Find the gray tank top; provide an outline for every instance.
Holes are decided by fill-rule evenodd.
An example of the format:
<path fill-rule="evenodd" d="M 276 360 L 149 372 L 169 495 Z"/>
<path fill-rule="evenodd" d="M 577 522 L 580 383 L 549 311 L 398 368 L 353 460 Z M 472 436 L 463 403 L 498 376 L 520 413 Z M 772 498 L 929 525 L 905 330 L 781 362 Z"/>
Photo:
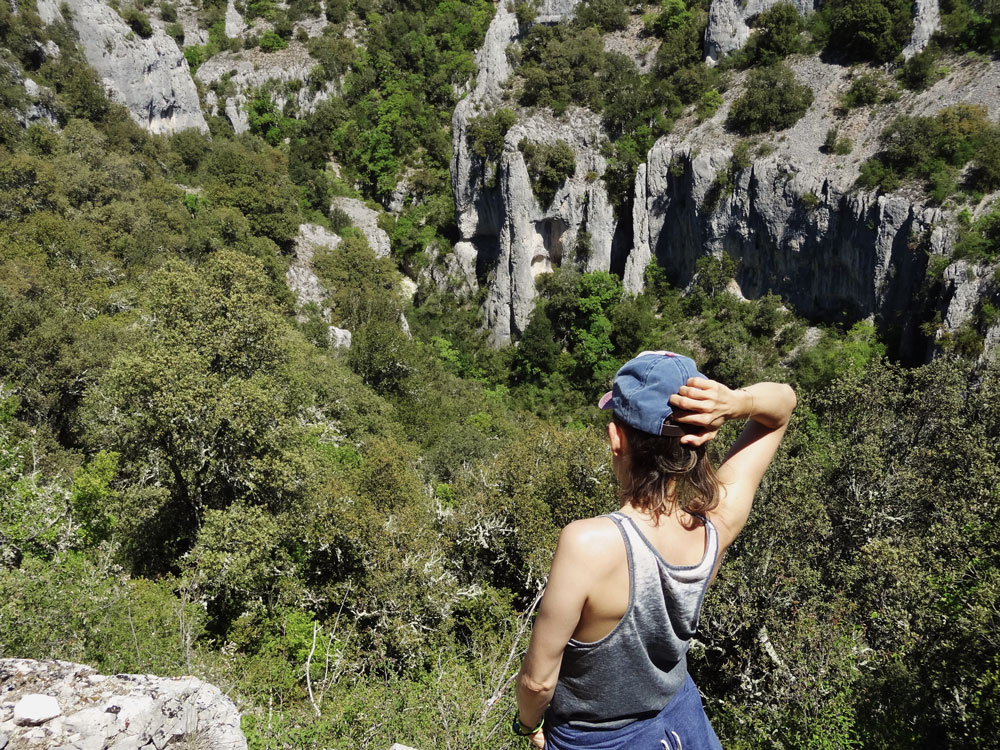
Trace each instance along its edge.
<path fill-rule="evenodd" d="M 593 642 L 570 640 L 564 650 L 559 680 L 549 709 L 560 719 L 578 727 L 613 729 L 659 713 L 682 686 L 687 676 L 686 655 L 690 640 L 696 632 L 701 606 L 718 554 L 719 547 L 716 529 L 707 518 L 699 516 L 705 525 L 707 540 L 704 558 L 695 566 L 677 566 L 667 563 L 629 517 L 619 511 L 608 515 L 618 526 L 624 539 L 629 573 L 629 602 L 626 612 L 613 630 L 600 640 Z"/>

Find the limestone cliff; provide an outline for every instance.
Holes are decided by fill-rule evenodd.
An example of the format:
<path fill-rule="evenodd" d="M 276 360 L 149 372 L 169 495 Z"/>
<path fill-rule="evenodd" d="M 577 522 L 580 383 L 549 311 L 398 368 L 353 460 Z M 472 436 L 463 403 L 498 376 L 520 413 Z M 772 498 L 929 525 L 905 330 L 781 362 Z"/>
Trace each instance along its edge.
<path fill-rule="evenodd" d="M 75 30 L 88 63 L 96 69 L 112 97 L 124 105 L 137 123 L 154 133 L 170 133 L 189 128 L 208 130 L 187 62 L 174 40 L 158 28 L 153 28 L 151 36 L 145 39 L 134 33 L 114 9 L 99 0 L 38 0 L 38 12 L 46 23 L 68 21 Z M 68 18 L 64 18 L 62 9 L 68 10 Z"/>
<path fill-rule="evenodd" d="M 555 118 L 544 111 L 520 113 L 517 123 L 507 131 L 498 164 L 490 166 L 472 152 L 468 135 L 470 121 L 499 107 L 504 85 L 511 71 L 505 49 L 519 34 L 516 17 L 501 3 L 487 33 L 484 45 L 476 56 L 479 69 L 475 90 L 457 106 L 453 116 L 453 142 L 452 181 L 460 239 L 455 251 L 461 257 L 476 255 L 476 275 L 490 287 L 484 307 L 486 322 L 496 343 L 504 343 L 524 330 L 534 305 L 536 276 L 560 265 L 565 257 L 589 270 L 607 270 L 621 243 L 615 232 L 617 225 L 604 183 L 596 178 L 604 172 L 606 162 L 599 151 L 603 137 L 599 118 L 583 109 L 572 109 L 564 118 Z M 576 171 L 563 182 L 550 203 L 544 207 L 537 202 L 520 145 L 522 140 L 548 144 L 561 140 L 573 147 L 576 155 Z M 538 21 L 555 22 L 571 15 L 575 3 L 553 0 L 540 5 Z M 472 264 L 457 264 L 470 270 Z"/>
<path fill-rule="evenodd" d="M 67 750 L 157 750 L 168 747 L 202 747 L 217 750 L 246 750 L 247 744 L 240 728 L 240 716 L 233 702 L 217 688 L 194 677 L 166 678 L 144 675 L 100 675 L 93 668 L 68 662 L 0 658 L 0 748 L 39 747 L 58 747 Z"/>
<path fill-rule="evenodd" d="M 992 272 L 953 263 L 943 279 L 926 279 L 929 256 L 949 254 L 955 236 L 953 212 L 932 206 L 918 192 L 879 195 L 854 188 L 861 164 L 877 151 L 880 131 L 898 114 L 930 114 L 959 101 L 983 104 L 994 120 L 1000 112 L 996 88 L 1000 64 L 980 59 L 959 61 L 948 76 L 923 93 L 902 92 L 899 102 L 839 112 L 839 98 L 857 72 L 807 56 L 791 61 L 799 79 L 813 87 L 815 99 L 807 114 L 792 129 L 755 138 L 744 163 L 733 164 L 733 153 L 741 139 L 722 128 L 730 103 L 742 92 L 742 77 L 736 74 L 719 112 L 700 125 L 690 116 L 654 145 L 637 173 L 632 221 L 618 222 L 609 205 L 601 176 L 605 166 L 597 147 L 602 137 L 598 119 L 574 108 L 558 120 L 543 112 L 520 112 L 518 123 L 507 133 L 495 175 L 469 149 L 467 130 L 470 118 L 500 106 L 503 82 L 511 71 L 501 49 L 516 36 L 516 20 L 501 7 L 477 59 L 481 67 L 476 90 L 455 109 L 453 179 L 462 255 L 475 254 L 479 281 L 488 285 L 484 314 L 495 342 L 505 342 L 524 328 L 534 304 L 534 277 L 565 261 L 587 269 L 622 272 L 627 290 L 639 292 L 646 265 L 655 257 L 681 285 L 690 282 L 698 257 L 726 252 L 741 262 L 738 284 L 748 298 L 775 291 L 800 313 L 818 321 L 874 320 L 906 356 L 921 360 L 929 354 L 928 342 L 919 329 L 937 313 L 943 321 L 937 336 L 951 334 L 972 316 L 978 300 L 991 289 Z M 568 141 L 577 152 L 577 168 L 548 207 L 537 206 L 517 143 L 521 138 Z M 828 129 L 835 124 L 854 145 L 850 155 L 826 154 L 822 148 Z M 591 253 L 585 258 L 575 257 L 575 240 L 584 231 L 590 235 Z M 734 5 L 746 18 L 766 7 Z M 986 332 L 987 344 L 1000 338 L 1000 329 Z M 984 211 L 991 201 L 988 195 L 973 210 Z"/>

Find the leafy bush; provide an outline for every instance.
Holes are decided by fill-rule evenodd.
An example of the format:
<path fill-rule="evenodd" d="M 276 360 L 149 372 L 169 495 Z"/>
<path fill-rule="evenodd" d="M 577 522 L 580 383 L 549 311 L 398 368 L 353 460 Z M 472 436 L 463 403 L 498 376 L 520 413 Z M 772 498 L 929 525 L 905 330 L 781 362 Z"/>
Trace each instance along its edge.
<path fill-rule="evenodd" d="M 176 6 L 169 2 L 162 2 L 159 7 L 161 20 L 167 23 L 172 23 L 177 21 L 177 15 Z"/>
<path fill-rule="evenodd" d="M 287 40 L 272 30 L 267 30 L 260 36 L 259 43 L 260 48 L 265 52 L 273 52 L 285 49 L 287 46 Z"/>
<path fill-rule="evenodd" d="M 753 30 L 744 48 L 741 52 L 745 66 L 756 65 L 771 65 L 804 48 L 802 34 L 803 26 L 801 17 L 796 6 L 789 2 L 779 2 L 759 14 L 751 20 L 750 25 Z"/>
<path fill-rule="evenodd" d="M 624 29 L 628 26 L 629 15 L 623 0 L 585 0 L 576 6 L 575 20 L 577 25 L 583 27 L 594 26 L 604 33 Z"/>
<path fill-rule="evenodd" d="M 855 77 L 849 88 L 840 98 L 841 105 L 848 110 L 863 106 L 872 105 L 895 99 L 895 92 L 890 89 L 891 85 L 884 76 L 877 70 L 868 70 Z"/>
<path fill-rule="evenodd" d="M 572 147 L 561 139 L 552 144 L 532 142 L 523 138 L 518 147 L 525 159 L 535 198 L 544 210 L 550 205 L 559 187 L 566 179 L 575 173 L 576 166 L 575 153 Z"/>
<path fill-rule="evenodd" d="M 908 89 L 920 91 L 925 89 L 941 78 L 941 71 L 937 68 L 938 54 L 937 49 L 933 44 L 915 54 L 905 62 L 899 72 L 899 78 Z"/>
<path fill-rule="evenodd" d="M 782 62 L 764 69 L 752 71 L 747 79 L 744 93 L 733 104 L 726 121 L 727 128 L 743 135 L 750 135 L 788 128 L 804 115 L 813 100 L 812 90 L 806 85 L 797 81 L 792 70 Z"/>
<path fill-rule="evenodd" d="M 961 228 L 959 238 L 954 247 L 953 252 L 953 258 L 968 258 L 973 260 L 993 262 L 1000 259 L 1000 202 L 995 202 L 989 211 L 966 227 Z"/>
<path fill-rule="evenodd" d="M 902 116 L 890 123 L 880 135 L 881 152 L 862 168 L 862 184 L 871 187 L 879 185 L 886 190 L 885 182 L 895 183 L 898 177 L 919 177 L 939 202 L 956 190 L 958 172 L 971 161 L 977 160 L 970 176 L 970 187 L 985 187 L 995 182 L 996 176 L 993 163 L 1000 140 L 1000 129 L 988 121 L 984 107 L 963 103 L 944 108 L 934 116 Z"/>
<path fill-rule="evenodd" d="M 830 32 L 827 49 L 830 53 L 843 54 L 853 60 L 868 60 L 876 62 L 888 62 L 893 60 L 910 40 L 913 26 L 912 13 L 912 4 L 905 0 L 832 0 L 825 4 L 819 13 L 829 25 Z"/>
<path fill-rule="evenodd" d="M 121 16 L 134 32 L 143 38 L 149 38 L 153 31 L 151 23 L 147 15 L 135 6 L 129 6 L 121 11 Z"/>
<path fill-rule="evenodd" d="M 846 155 L 850 153 L 853 149 L 853 144 L 850 138 L 839 136 L 839 131 L 836 127 L 828 130 L 821 148 L 824 152 L 829 154 Z"/>

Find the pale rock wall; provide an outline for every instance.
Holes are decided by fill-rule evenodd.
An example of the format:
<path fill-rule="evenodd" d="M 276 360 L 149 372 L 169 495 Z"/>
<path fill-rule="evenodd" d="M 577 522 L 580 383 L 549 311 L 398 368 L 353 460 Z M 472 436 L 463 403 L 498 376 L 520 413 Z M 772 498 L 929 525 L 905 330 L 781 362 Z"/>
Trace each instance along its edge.
<path fill-rule="evenodd" d="M 599 118 L 586 110 L 574 109 L 563 119 L 556 119 L 545 113 L 538 113 L 517 124 L 507 133 L 496 179 L 504 210 L 497 238 L 496 257 L 486 269 L 491 274 L 490 289 L 484 307 L 486 323 L 498 344 L 524 331 L 534 307 L 536 277 L 569 262 L 587 271 L 610 270 L 617 223 L 603 182 L 593 176 L 603 174 L 606 164 L 600 153 L 601 133 Z M 527 167 L 518 146 L 523 138 L 536 143 L 553 143 L 561 139 L 573 147 L 576 157 L 576 172 L 561 185 L 549 206 L 540 206 L 534 196 Z M 585 254 L 578 242 L 583 231 L 590 233 L 590 252 Z"/>
<path fill-rule="evenodd" d="M 709 9 L 709 17 L 704 42 L 704 54 L 708 63 L 713 64 L 726 55 L 741 48 L 746 42 L 751 32 L 747 21 L 783 0 L 747 0 L 746 4 L 739 0 L 712 0 Z M 910 42 L 902 52 L 907 59 L 925 48 L 940 24 L 939 0 L 916 0 L 914 7 L 914 26 Z M 791 0 L 803 16 L 812 13 L 822 5 L 823 0 Z"/>
<path fill-rule="evenodd" d="M 66 0 L 72 26 L 77 31 L 82 49 L 89 64 L 94 67 L 115 100 L 124 105 L 138 124 L 155 134 L 170 133 L 190 128 L 207 132 L 208 128 L 201 110 L 197 92 L 186 61 L 174 40 L 155 26 L 149 39 L 143 39 L 133 32 L 116 11 L 99 0 Z M 37 7 L 43 21 L 50 23 L 64 20 L 59 7 L 63 4 L 54 0 L 39 0 Z"/>
<path fill-rule="evenodd" d="M 310 86 L 311 72 L 317 63 L 308 53 L 304 45 L 292 41 L 286 49 L 268 53 L 258 49 L 219 53 L 209 59 L 199 67 L 195 75 L 205 86 L 210 86 L 228 74 L 232 94 L 219 99 L 212 90 L 206 93 L 206 106 L 210 115 L 222 115 L 229 121 L 237 134 L 249 130 L 247 106 L 254 90 L 269 82 L 284 84 L 294 81 L 301 82 L 301 86 L 290 95 L 300 116 L 314 111 L 315 107 L 336 91 L 336 83 L 328 82 L 316 89 Z M 276 93 L 272 98 L 279 107 L 284 107 L 286 98 Z"/>
<path fill-rule="evenodd" d="M 586 270 L 610 270 L 613 255 L 622 251 L 623 239 L 616 234 L 618 227 L 603 181 L 599 179 L 607 165 L 599 152 L 603 136 L 598 116 L 573 107 L 564 118 L 554 118 L 544 110 L 518 114 L 518 122 L 506 135 L 496 174 L 488 174 L 482 160 L 472 153 L 467 137 L 469 120 L 503 106 L 516 107 L 502 101 L 503 88 L 511 71 L 505 48 L 519 36 L 517 20 L 504 2 L 499 5 L 476 60 L 479 69 L 474 90 L 457 105 L 453 117 L 453 156 L 451 172 L 460 242 L 455 246 L 463 261 L 450 264 L 472 284 L 470 256 L 475 255 L 475 277 L 490 287 L 484 307 L 485 320 L 495 344 L 503 344 L 524 330 L 535 304 L 535 277 L 568 261 Z M 565 181 L 549 206 L 538 206 L 525 163 L 518 146 L 524 137 L 533 142 L 550 144 L 564 139 L 576 152 L 576 173 Z M 558 22 L 571 16 L 577 0 L 546 0 L 539 5 L 536 22 Z M 582 231 L 590 235 L 590 252 L 582 255 L 578 242 Z"/>
<path fill-rule="evenodd" d="M 151 750 L 167 747 L 202 747 L 217 750 L 246 750 L 247 742 L 240 729 L 240 716 L 233 702 L 216 687 L 193 677 L 165 678 L 148 675 L 100 675 L 92 667 L 61 661 L 37 661 L 21 659 L 0 659 L 0 738 L 9 748 L 48 747 L 69 750 Z"/>
<path fill-rule="evenodd" d="M 784 0 L 748 0 L 745 4 L 739 0 L 712 0 L 709 9 L 709 15 L 704 42 L 704 53 L 709 64 L 713 64 L 726 55 L 742 47 L 746 42 L 751 32 L 748 21 L 765 10 Z M 820 6 L 822 0 L 792 0 L 802 15 L 810 14 Z"/>
<path fill-rule="evenodd" d="M 967 62 L 926 92 L 905 94 L 896 105 L 883 105 L 875 118 L 870 108 L 856 109 L 838 121 L 832 115 L 839 95 L 850 83 L 850 70 L 809 58 L 792 63 L 799 80 L 814 88 L 814 105 L 790 130 L 756 139 L 774 149 L 772 153 L 754 158 L 748 169 L 732 170 L 731 157 L 739 138 L 722 130 L 729 103 L 741 92 L 738 82 L 715 117 L 702 124 L 689 123 L 655 144 L 637 175 L 633 220 L 634 246 L 627 259 L 623 276 L 627 290 L 640 291 L 645 267 L 654 256 L 682 286 L 691 280 L 698 257 L 728 253 L 742 264 L 737 280 L 744 295 L 754 298 L 771 291 L 779 294 L 800 313 L 814 320 L 847 321 L 869 318 L 899 339 L 902 355 L 922 360 L 928 353 L 918 331 L 920 320 L 930 312 L 920 301 L 929 255 L 949 254 L 955 235 L 953 214 L 901 193 L 880 196 L 853 188 L 862 163 L 877 152 L 879 132 L 899 113 L 930 114 L 959 101 L 980 102 L 994 119 L 1000 111 L 1000 101 L 987 83 L 1000 75 L 1000 63 L 988 61 Z M 952 264 L 938 299 L 929 303 L 944 315 L 944 332 L 954 331 L 970 316 L 988 284 L 987 270 L 974 278 Z M 835 123 L 855 143 L 851 155 L 823 154 L 820 149 L 828 128 Z M 717 178 L 727 170 L 732 176 L 732 190 L 719 192 Z M 985 210 L 991 202 L 987 196 L 977 210 Z"/>

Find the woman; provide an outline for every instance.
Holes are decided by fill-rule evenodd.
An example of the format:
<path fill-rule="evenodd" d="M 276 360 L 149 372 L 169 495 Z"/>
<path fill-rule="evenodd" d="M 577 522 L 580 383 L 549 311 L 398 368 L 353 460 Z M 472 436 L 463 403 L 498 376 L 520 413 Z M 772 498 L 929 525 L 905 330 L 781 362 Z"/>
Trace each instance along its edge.
<path fill-rule="evenodd" d="M 608 431 L 614 472 L 620 484 L 621 508 L 616 514 L 571 522 L 561 533 L 528 650 L 517 683 L 518 708 L 512 727 L 539 749 L 620 748 L 683 750 L 722 748 L 705 715 L 699 695 L 687 673 L 686 656 L 689 640 L 695 634 L 703 596 L 725 552 L 745 525 L 756 490 L 781 441 L 797 399 L 789 385 L 762 382 L 736 391 L 702 376 L 691 359 L 668 352 L 644 352 L 617 371 L 612 390 L 601 401 L 602 408 L 615 410 Z M 748 423 L 718 469 L 713 471 L 703 447 L 727 420 L 746 418 Z"/>

